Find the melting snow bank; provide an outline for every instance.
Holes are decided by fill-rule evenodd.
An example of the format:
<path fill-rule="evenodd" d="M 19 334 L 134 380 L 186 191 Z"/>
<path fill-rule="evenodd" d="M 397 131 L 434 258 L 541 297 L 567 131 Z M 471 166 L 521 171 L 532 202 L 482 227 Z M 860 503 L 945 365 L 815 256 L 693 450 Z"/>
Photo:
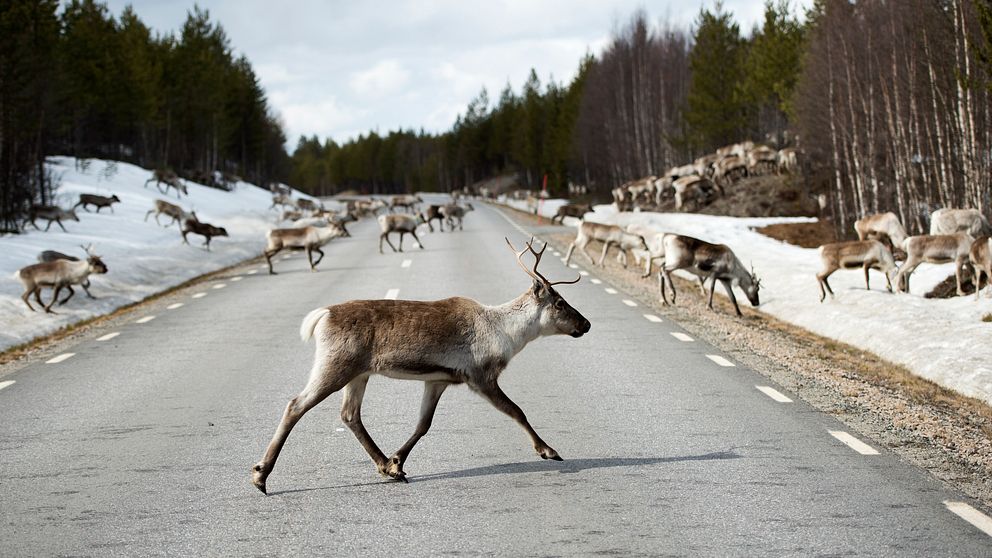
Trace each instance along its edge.
<path fill-rule="evenodd" d="M 114 214 L 105 208 L 99 214 L 76 209 L 80 222 L 65 221 L 65 233 L 54 222 L 49 232 L 40 232 L 29 226 L 26 235 L 0 235 L 0 350 L 29 341 L 80 321 L 108 313 L 199 276 L 259 255 L 264 247 L 266 231 L 276 222 L 276 210 L 269 210 L 272 195 L 266 190 L 241 182 L 228 192 L 185 181 L 190 195 L 177 201 L 173 190 L 170 197 L 161 195 L 153 184 L 145 185 L 152 172 L 130 164 L 89 159 L 87 168 L 77 168 L 75 158 L 50 157 L 46 166 L 60 182 L 56 195 L 58 206 L 70 208 L 82 193 L 119 196 L 121 203 L 114 204 Z M 85 256 L 79 245 L 91 243 L 108 267 L 108 274 L 91 276 L 91 291 L 97 300 L 88 299 L 80 287 L 65 306 L 53 306 L 58 315 L 30 311 L 19 298 L 24 288 L 14 275 L 17 270 L 36 261 L 37 254 L 44 250 L 54 250 L 79 257 Z M 177 224 L 167 227 L 157 225 L 153 217 L 144 223 L 145 215 L 158 197 L 196 211 L 199 220 L 226 228 L 230 236 L 213 238 L 210 253 L 202 248 L 203 237 L 189 234 L 190 245 L 182 244 Z M 42 297 L 46 304 L 50 300 L 51 289 L 45 289 Z M 37 222 L 44 230 L 45 220 Z"/>
<path fill-rule="evenodd" d="M 752 265 L 762 281 L 760 310 L 788 322 L 822 335 L 874 353 L 887 360 L 903 365 L 914 373 L 960 393 L 992 403 L 992 324 L 982 322 L 982 316 L 992 312 L 992 299 L 983 296 L 977 303 L 973 295 L 948 299 L 926 299 L 922 296 L 953 272 L 953 264 L 939 265 L 922 264 L 912 275 L 911 294 L 889 294 L 885 289 L 885 275 L 871 270 L 871 291 L 865 291 L 862 272 L 839 270 L 829 278 L 837 298 L 819 303 L 819 287 L 815 276 L 821 267 L 818 251 L 790 245 L 758 233 L 752 229 L 776 223 L 809 222 L 810 218 L 735 218 L 695 214 L 639 213 L 619 213 L 610 205 L 600 205 L 586 219 L 625 226 L 631 224 L 647 225 L 661 231 L 679 233 L 730 246 L 745 265 Z M 559 200 L 545 200 L 541 214 L 552 215 L 563 202 Z M 510 201 L 509 205 L 526 210 L 526 203 Z M 741 304 L 746 305 L 746 298 L 738 296 Z"/>

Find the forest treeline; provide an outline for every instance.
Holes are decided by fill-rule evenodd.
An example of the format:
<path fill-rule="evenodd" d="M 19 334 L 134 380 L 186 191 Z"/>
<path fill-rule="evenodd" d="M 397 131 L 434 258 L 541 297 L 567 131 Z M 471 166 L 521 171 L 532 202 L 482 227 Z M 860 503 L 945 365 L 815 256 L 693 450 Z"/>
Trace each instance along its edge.
<path fill-rule="evenodd" d="M 586 184 L 602 195 L 623 182 L 689 162 L 693 156 L 748 137 L 782 141 L 789 127 L 789 103 L 798 78 L 806 27 L 787 2 L 767 3 L 763 24 L 745 36 L 731 14 L 718 5 L 701 10 L 692 31 L 666 24 L 652 25 L 644 11 L 638 11 L 617 29 L 602 53 L 579 60 L 576 75 L 569 83 L 545 82 L 533 71 L 517 92 L 509 84 L 493 98 L 484 88 L 447 132 L 436 134 L 401 130 L 382 135 L 372 132 L 342 144 L 314 137 L 301 137 L 293 155 L 292 184 L 317 193 L 329 193 L 350 187 L 373 192 L 455 189 L 503 173 L 518 173 L 522 187 L 540 188 L 546 175 L 550 192 L 563 193 L 569 182 Z"/>
<path fill-rule="evenodd" d="M 0 230 L 10 230 L 31 203 L 49 203 L 51 177 L 45 176 L 44 156 L 58 154 L 126 161 L 153 168 L 170 168 L 185 176 L 221 171 L 260 183 L 288 177 L 291 162 L 285 148 L 286 137 L 247 58 L 235 54 L 221 25 L 211 21 L 207 11 L 194 8 L 177 34 L 154 34 L 129 6 L 117 18 L 101 3 L 91 0 L 74 0 L 61 4 L 56 0 L 3 0 L 0 9 Z"/>

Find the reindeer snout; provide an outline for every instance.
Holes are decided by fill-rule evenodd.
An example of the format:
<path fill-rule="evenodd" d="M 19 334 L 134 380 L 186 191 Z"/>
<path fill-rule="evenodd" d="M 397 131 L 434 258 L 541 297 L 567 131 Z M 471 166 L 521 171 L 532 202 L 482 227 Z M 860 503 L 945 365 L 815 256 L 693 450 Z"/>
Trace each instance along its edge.
<path fill-rule="evenodd" d="M 589 331 L 591 327 L 590 321 L 583 319 L 576 330 L 570 335 L 574 338 L 580 337 Z"/>

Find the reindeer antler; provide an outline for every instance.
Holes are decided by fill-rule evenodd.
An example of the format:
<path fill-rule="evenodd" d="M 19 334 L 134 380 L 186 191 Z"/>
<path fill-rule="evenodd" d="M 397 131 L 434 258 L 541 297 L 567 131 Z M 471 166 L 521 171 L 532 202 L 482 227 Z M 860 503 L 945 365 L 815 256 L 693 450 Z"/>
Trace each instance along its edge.
<path fill-rule="evenodd" d="M 541 281 L 548 286 L 552 286 L 560 284 L 572 284 L 576 283 L 581 279 L 581 275 L 572 281 L 563 281 L 551 282 L 538 271 L 537 268 L 548 245 L 547 241 L 539 252 L 533 248 L 534 237 L 532 236 L 530 241 L 526 242 L 526 248 L 518 252 L 506 236 L 505 239 L 507 243 L 516 256 L 518 265 L 533 279 Z M 522 261 L 522 256 L 529 251 L 535 256 L 535 261 L 532 270 L 527 268 Z"/>

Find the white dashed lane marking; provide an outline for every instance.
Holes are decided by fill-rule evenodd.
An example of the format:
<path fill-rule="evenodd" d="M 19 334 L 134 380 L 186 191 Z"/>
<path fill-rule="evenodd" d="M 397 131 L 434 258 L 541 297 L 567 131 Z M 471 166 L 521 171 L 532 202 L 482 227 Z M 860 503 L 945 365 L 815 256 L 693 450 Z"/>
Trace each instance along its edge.
<path fill-rule="evenodd" d="M 578 269 L 579 266 L 576 264 L 569 264 L 568 267 L 572 269 Z"/>
<path fill-rule="evenodd" d="M 593 279 L 590 279 L 591 283 L 597 285 L 601 284 L 603 282 L 600 280 L 595 278 L 591 278 Z"/>
<path fill-rule="evenodd" d="M 412 265 L 412 260 L 410 259 L 405 259 L 401 264 L 401 268 L 408 268 Z"/>
<path fill-rule="evenodd" d="M 258 270 L 251 270 L 247 272 L 247 275 L 254 275 L 258 273 Z"/>
<path fill-rule="evenodd" d="M 230 281 L 235 282 L 240 281 L 244 278 L 240 276 L 236 276 L 231 278 L 230 277 Z"/>
<path fill-rule="evenodd" d="M 791 403 L 793 399 L 791 399 L 772 387 L 766 386 L 755 386 L 758 390 L 765 394 L 774 400 L 781 403 Z"/>
<path fill-rule="evenodd" d="M 96 340 L 101 342 L 110 340 L 115 338 L 119 336 L 121 332 L 113 332 L 104 335 L 96 339 Z"/>
<path fill-rule="evenodd" d="M 135 321 L 136 324 L 142 324 L 147 323 L 155 319 L 157 317 L 153 315 L 149 315 L 151 316 L 146 316 Z"/>
<path fill-rule="evenodd" d="M 73 353 L 63 353 L 46 361 L 47 364 L 55 364 L 60 363 L 76 355 Z"/>
<path fill-rule="evenodd" d="M 552 254 L 556 257 L 561 257 L 561 253 L 556 251 Z"/>
<path fill-rule="evenodd" d="M 226 284 L 222 283 L 217 283 L 219 284 L 216 284 L 211 288 L 216 289 L 222 289 L 226 287 Z"/>
<path fill-rule="evenodd" d="M 991 518 L 965 502 L 947 501 L 943 502 L 947 509 L 982 531 L 987 535 L 992 536 L 992 518 Z"/>
<path fill-rule="evenodd" d="M 193 295 L 192 294 L 192 298 L 197 299 L 205 297 L 209 293 L 204 292 L 200 292 Z"/>
<path fill-rule="evenodd" d="M 179 302 L 171 304 L 165 308 L 169 310 L 173 310 L 181 307 L 184 306 L 184 303 Z"/>
<path fill-rule="evenodd" d="M 636 307 L 637 303 L 631 300 L 627 299 L 623 299 L 622 302 L 626 305 L 630 307 Z"/>
<path fill-rule="evenodd" d="M 643 314 L 644 318 L 651 322 L 657 323 L 661 323 L 663 320 L 659 317 L 655 315 L 651 314 Z"/>
<path fill-rule="evenodd" d="M 393 300 L 397 299 L 399 293 L 399 289 L 389 289 L 386 293 L 384 297 L 385 299 L 389 300 Z"/>
<path fill-rule="evenodd" d="M 604 289 L 607 294 L 617 294 L 618 291 L 615 289 L 607 287 L 607 288 Z"/>
<path fill-rule="evenodd" d="M 17 382 L 13 381 L 3 381 L 1 382 L 0 383 L 0 390 L 1 390 L 12 385 Z"/>
<path fill-rule="evenodd" d="M 725 358 L 719 355 L 712 355 L 708 354 L 707 357 L 708 358 L 720 366 L 725 367 L 733 367 L 736 365 L 731 362 Z"/>
<path fill-rule="evenodd" d="M 670 332 L 671 335 L 678 340 L 684 342 L 692 342 L 695 340 L 690 336 L 681 332 Z"/>
<path fill-rule="evenodd" d="M 579 272 L 580 276 L 588 276 L 589 274 L 589 272 L 584 270 L 580 270 Z"/>
<path fill-rule="evenodd" d="M 862 455 L 877 455 L 880 453 L 875 449 L 848 433 L 843 431 L 828 431 L 832 436 Z"/>

